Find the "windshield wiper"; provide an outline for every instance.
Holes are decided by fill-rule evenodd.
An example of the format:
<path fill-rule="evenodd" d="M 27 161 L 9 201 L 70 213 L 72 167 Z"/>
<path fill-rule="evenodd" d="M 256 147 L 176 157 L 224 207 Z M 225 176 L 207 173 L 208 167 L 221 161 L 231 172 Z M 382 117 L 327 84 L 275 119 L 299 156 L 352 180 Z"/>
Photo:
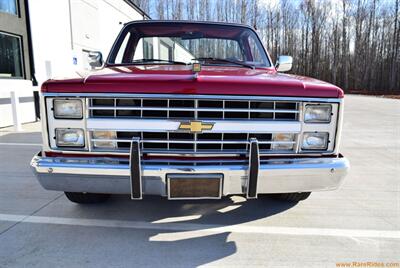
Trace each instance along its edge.
<path fill-rule="evenodd" d="M 189 64 L 184 62 L 178 61 L 167 60 L 159 59 L 136 59 L 138 60 L 134 60 L 130 63 L 144 63 L 161 62 L 169 63 L 174 64 L 187 65 Z"/>
<path fill-rule="evenodd" d="M 255 69 L 255 66 L 253 65 L 248 64 L 232 60 L 226 59 L 217 58 L 211 57 L 203 57 L 199 58 L 196 58 L 192 60 L 207 61 L 207 60 L 214 61 L 218 61 L 223 62 L 230 63 L 234 64 L 239 65 L 253 69 Z"/>

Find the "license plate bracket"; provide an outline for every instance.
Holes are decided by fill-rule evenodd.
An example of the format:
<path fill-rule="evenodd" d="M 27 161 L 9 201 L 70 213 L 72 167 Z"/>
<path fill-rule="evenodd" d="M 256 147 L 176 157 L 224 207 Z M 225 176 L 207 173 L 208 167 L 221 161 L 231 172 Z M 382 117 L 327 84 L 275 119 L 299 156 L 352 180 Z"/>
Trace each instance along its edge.
<path fill-rule="evenodd" d="M 223 174 L 167 174 L 166 181 L 167 179 L 167 189 L 168 199 L 173 200 L 196 199 L 221 199 L 222 195 L 223 178 Z"/>

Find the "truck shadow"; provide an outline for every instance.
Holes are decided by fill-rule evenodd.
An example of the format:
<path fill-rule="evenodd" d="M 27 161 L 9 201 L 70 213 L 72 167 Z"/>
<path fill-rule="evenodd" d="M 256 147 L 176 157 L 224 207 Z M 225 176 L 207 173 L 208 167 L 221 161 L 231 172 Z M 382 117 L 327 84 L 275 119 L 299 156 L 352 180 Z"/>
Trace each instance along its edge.
<path fill-rule="evenodd" d="M 220 200 L 168 201 L 164 198 L 156 197 L 146 197 L 141 201 L 131 201 L 125 196 L 114 196 L 109 203 L 90 206 L 75 206 L 74 213 L 86 218 L 90 215 L 90 217 L 101 218 L 111 220 L 118 220 L 150 223 L 155 225 L 147 229 L 140 230 L 140 235 L 138 240 L 138 229 L 124 229 L 122 240 L 131 239 L 136 246 L 131 246 L 132 253 L 122 257 L 139 265 L 195 267 L 217 261 L 236 253 L 238 249 L 235 241 L 236 235 L 250 235 L 248 234 L 236 234 L 232 239 L 230 231 L 214 231 L 214 227 L 226 227 L 267 218 L 287 210 L 297 204 L 270 199 L 246 200 L 241 197 L 227 197 Z M 139 244 L 144 254 L 137 252 Z M 262 243 L 258 245 L 263 247 Z"/>
<path fill-rule="evenodd" d="M 257 240 L 257 234 L 235 233 L 223 228 L 245 223 L 256 225 L 255 221 L 262 220 L 290 209 L 297 204 L 268 199 L 246 200 L 241 196 L 226 197 L 221 200 L 168 201 L 164 198 L 147 196 L 141 201 L 131 201 L 128 196 L 121 196 L 115 195 L 107 203 L 90 205 L 77 205 L 70 202 L 64 197 L 42 210 L 43 214 L 49 213 L 53 216 L 136 222 L 145 223 L 148 228 L 126 228 L 88 229 L 78 234 L 74 227 L 73 237 L 78 238 L 97 241 L 96 250 L 85 245 L 73 242 L 59 234 L 55 233 L 58 243 L 71 248 L 79 248 L 73 258 L 68 258 L 72 266 L 80 264 L 82 258 L 97 267 L 98 261 L 107 256 L 110 266 L 125 267 L 129 264 L 134 267 L 148 266 L 157 267 L 194 267 L 215 262 L 235 254 L 238 250 L 237 240 L 249 242 L 237 236 L 250 236 Z M 0 142 L 35 143 L 41 143 L 40 132 L 31 133 L 21 133 L 3 134 L 0 138 Z M 27 164 L 32 157 L 32 153 L 26 154 L 26 147 L 18 147 L 13 149 L 13 155 L 18 157 L 23 166 L 18 172 L 31 174 Z M 12 160 L 4 153 L 0 168 L 8 166 Z M 270 241 L 257 241 L 257 248 L 262 251 Z M 244 262 L 247 258 L 251 258 L 252 252 L 240 252 Z M 50 254 L 54 248 L 43 246 Z M 216 227 L 223 227 L 218 231 L 212 229 Z M 28 150 L 37 150 L 34 146 Z M 240 267 L 246 264 L 235 264 Z"/>

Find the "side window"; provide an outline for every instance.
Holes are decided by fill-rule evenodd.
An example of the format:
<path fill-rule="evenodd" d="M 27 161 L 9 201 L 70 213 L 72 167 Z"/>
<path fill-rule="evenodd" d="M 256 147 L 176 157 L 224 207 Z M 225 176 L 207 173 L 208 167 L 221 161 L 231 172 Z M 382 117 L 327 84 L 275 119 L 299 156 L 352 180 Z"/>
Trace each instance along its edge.
<path fill-rule="evenodd" d="M 121 45 L 117 55 L 115 59 L 115 63 L 121 63 L 123 62 L 123 58 L 124 54 L 127 49 L 127 44 L 129 39 L 130 39 L 131 34 L 132 33 L 128 32 L 125 37 Z"/>
<path fill-rule="evenodd" d="M 0 32 L 0 78 L 24 78 L 23 71 L 22 53 L 21 44 L 21 37 L 3 33 Z"/>
<path fill-rule="evenodd" d="M 154 50 L 153 37 L 145 37 L 139 39 L 135 49 L 134 54 L 133 60 L 150 59 L 154 58 Z"/>
<path fill-rule="evenodd" d="M 258 42 L 255 41 L 253 36 L 249 36 L 248 38 L 248 42 L 250 47 L 250 51 L 253 59 L 253 62 L 261 63 L 265 63 L 263 62 L 263 58 L 260 54 L 260 49 L 263 49 L 257 46 Z"/>
<path fill-rule="evenodd" d="M 144 39 L 142 38 L 140 39 L 139 39 L 137 43 L 135 48 L 133 60 L 139 60 L 144 58 Z"/>

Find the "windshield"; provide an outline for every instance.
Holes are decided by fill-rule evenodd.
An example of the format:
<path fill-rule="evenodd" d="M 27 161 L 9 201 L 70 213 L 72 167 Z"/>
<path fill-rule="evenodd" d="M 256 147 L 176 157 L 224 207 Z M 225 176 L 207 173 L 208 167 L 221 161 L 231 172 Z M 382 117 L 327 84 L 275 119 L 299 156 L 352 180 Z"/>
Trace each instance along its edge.
<path fill-rule="evenodd" d="M 194 62 L 199 62 L 205 65 L 224 65 L 244 67 L 270 67 L 269 60 L 261 43 L 254 31 L 249 28 L 231 25 L 208 24 L 196 23 L 160 23 L 135 23 L 127 25 L 119 37 L 110 55 L 108 64 L 128 65 L 129 64 L 190 64 Z"/>

